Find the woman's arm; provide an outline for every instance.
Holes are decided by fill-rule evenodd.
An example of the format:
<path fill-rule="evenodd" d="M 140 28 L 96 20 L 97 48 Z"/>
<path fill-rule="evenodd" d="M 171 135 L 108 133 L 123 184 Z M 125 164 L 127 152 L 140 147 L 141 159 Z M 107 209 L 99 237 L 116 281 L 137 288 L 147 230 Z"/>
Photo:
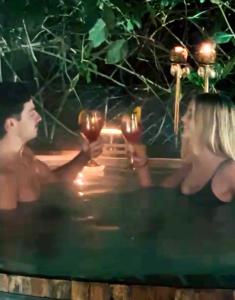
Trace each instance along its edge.
<path fill-rule="evenodd" d="M 173 188 L 181 184 L 184 179 L 188 173 L 191 168 L 191 163 L 184 163 L 180 168 L 175 171 L 161 182 L 160 185 L 161 186 L 165 188 Z"/>
<path fill-rule="evenodd" d="M 153 186 L 153 183 L 150 174 L 150 172 L 148 164 L 148 159 L 145 145 L 141 144 L 134 144 L 136 145 L 132 145 L 133 150 L 132 151 L 134 168 L 136 171 L 138 179 L 139 182 L 141 187 L 145 187 L 145 188 Z"/>
<path fill-rule="evenodd" d="M 188 173 L 191 168 L 191 163 L 188 161 L 183 162 L 183 165 L 178 169 L 174 171 L 171 175 L 166 178 L 161 182 L 159 182 L 153 183 L 150 175 L 150 171 L 147 163 L 148 159 L 146 152 L 146 147 L 143 145 L 137 144 L 139 145 L 133 145 L 134 149 L 134 165 L 138 178 L 139 182 L 142 187 L 150 187 L 154 185 L 159 186 L 161 186 L 167 188 L 172 188 L 178 186 L 183 180 Z"/>

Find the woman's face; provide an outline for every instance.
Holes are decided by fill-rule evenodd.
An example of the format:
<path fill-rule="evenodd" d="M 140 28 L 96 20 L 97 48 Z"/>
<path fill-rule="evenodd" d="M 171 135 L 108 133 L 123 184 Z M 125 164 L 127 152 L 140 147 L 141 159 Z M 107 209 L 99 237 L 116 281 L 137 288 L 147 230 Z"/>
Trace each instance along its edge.
<path fill-rule="evenodd" d="M 183 132 L 182 136 L 185 138 L 187 138 L 192 137 L 194 129 L 194 117 L 195 107 L 195 103 L 194 101 L 190 101 L 189 106 L 188 104 L 187 110 L 183 116 L 181 120 L 182 120 L 183 124 Z"/>

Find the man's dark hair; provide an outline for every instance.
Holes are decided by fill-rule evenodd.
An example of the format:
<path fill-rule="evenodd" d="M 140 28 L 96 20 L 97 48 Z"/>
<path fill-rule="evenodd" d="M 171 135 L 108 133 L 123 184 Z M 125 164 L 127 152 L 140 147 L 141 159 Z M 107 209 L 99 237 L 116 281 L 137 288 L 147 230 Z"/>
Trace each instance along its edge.
<path fill-rule="evenodd" d="M 24 103 L 28 102 L 30 100 L 31 96 L 30 92 L 26 84 L 25 83 L 13 82 L 3 82 L 1 83 L 0 84 L 0 138 L 4 137 L 5 131 L 4 126 L 6 119 L 10 117 L 14 117 L 18 119 L 20 119 L 22 111 L 23 111 Z"/>

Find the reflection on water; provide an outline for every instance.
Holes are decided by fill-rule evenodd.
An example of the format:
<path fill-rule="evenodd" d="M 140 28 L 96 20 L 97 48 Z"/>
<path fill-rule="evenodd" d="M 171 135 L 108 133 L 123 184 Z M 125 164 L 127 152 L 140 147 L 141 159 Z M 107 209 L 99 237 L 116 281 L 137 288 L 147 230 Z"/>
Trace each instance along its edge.
<path fill-rule="evenodd" d="M 98 167 L 86 167 L 82 172 L 78 174 L 74 182 L 77 187 L 77 194 L 82 197 L 87 201 L 91 196 L 99 194 L 116 193 L 139 190 L 139 186 L 135 172 L 129 166 L 125 168 L 121 167 L 114 167 L 106 166 L 106 168 L 102 165 Z M 152 169 L 152 175 L 156 183 L 163 179 L 168 173 L 169 175 L 170 170 Z"/>
<path fill-rule="evenodd" d="M 0 268 L 10 272 L 37 275 L 95 280 L 133 280 L 137 282 L 146 282 L 150 277 L 152 281 L 161 274 L 167 274 L 180 276 L 192 274 L 232 275 L 235 269 L 235 205 L 221 205 L 202 199 L 191 201 L 185 196 L 179 195 L 178 190 L 155 188 L 139 190 L 136 179 L 131 170 L 105 168 L 103 176 L 95 180 L 91 178 L 86 182 L 84 178 L 83 195 L 79 196 L 79 189 L 76 185 L 69 189 L 61 186 L 53 185 L 48 188 L 37 203 L 31 204 L 21 204 L 18 210 L 6 213 L 0 212 Z M 166 175 L 155 171 L 154 176 L 156 181 Z"/>

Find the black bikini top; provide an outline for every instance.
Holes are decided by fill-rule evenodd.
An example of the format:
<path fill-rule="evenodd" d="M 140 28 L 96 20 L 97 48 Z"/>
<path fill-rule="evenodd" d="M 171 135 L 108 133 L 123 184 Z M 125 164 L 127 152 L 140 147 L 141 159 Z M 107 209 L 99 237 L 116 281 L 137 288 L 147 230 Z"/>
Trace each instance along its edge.
<path fill-rule="evenodd" d="M 186 196 L 190 198 L 190 199 L 193 198 L 194 200 L 195 201 L 199 203 L 204 203 L 210 204 L 208 203 L 215 204 L 222 204 L 227 203 L 222 201 L 213 193 L 212 188 L 212 181 L 214 177 L 220 168 L 225 165 L 229 160 L 226 159 L 218 165 L 218 166 L 210 178 L 207 182 L 198 192 L 188 195 Z"/>

